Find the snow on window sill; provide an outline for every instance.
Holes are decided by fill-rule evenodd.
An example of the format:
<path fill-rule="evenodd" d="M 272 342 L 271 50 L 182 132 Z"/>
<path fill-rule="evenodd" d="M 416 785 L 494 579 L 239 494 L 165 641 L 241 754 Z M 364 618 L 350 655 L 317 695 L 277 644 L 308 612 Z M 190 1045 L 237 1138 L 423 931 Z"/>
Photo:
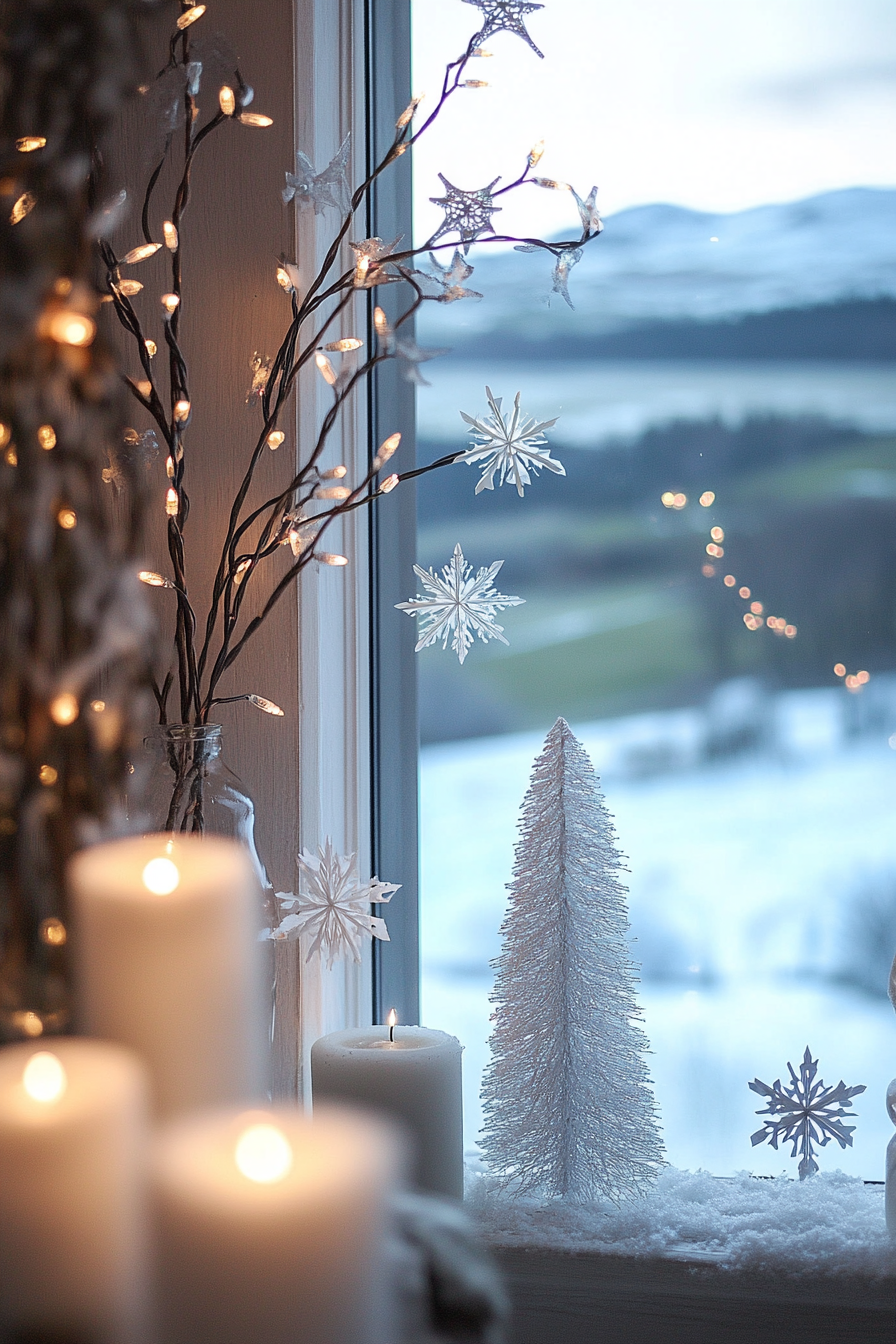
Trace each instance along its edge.
<path fill-rule="evenodd" d="M 667 1168 L 648 1196 L 616 1207 L 606 1202 L 582 1204 L 511 1197 L 494 1189 L 485 1175 L 471 1171 L 467 1197 L 468 1206 L 489 1245 L 498 1250 L 537 1250 L 605 1257 L 680 1261 L 739 1273 L 780 1278 L 857 1277 L 867 1281 L 896 1281 L 896 1240 L 888 1235 L 884 1219 L 884 1185 L 870 1184 L 837 1171 L 821 1173 L 803 1182 L 785 1178 L 758 1179 L 744 1173 L 728 1179 Z"/>

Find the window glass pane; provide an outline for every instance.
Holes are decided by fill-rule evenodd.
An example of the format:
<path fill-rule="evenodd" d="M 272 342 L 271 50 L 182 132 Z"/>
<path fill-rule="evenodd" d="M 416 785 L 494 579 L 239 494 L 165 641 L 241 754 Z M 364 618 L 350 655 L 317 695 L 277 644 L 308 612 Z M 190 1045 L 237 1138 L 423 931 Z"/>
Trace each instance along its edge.
<path fill-rule="evenodd" d="M 525 18 L 543 62 L 515 35 L 497 34 L 475 72 L 492 86 L 460 93 L 415 158 L 417 238 L 424 241 L 439 224 L 437 171 L 465 190 L 516 177 L 533 142 L 548 142 L 539 170 L 587 194 L 594 181 L 607 225 L 568 280 L 574 310 L 550 292 L 550 261 L 502 247 L 473 246 L 469 285 L 485 299 L 424 307 L 418 341 L 454 351 L 426 365 L 418 402 L 421 463 L 465 445 L 461 412 L 486 413 L 485 385 L 539 420 L 561 416 L 548 438 L 567 474 L 473 496 L 478 473 L 465 464 L 423 479 L 419 491 L 419 563 L 444 566 L 457 542 L 474 568 L 504 559 L 498 587 L 527 601 L 499 617 L 510 644 L 476 644 L 463 664 L 439 647 L 420 654 L 423 1019 L 456 1031 L 466 1042 L 468 1142 L 476 1140 L 479 1074 L 486 1057 L 491 976 L 521 802 L 540 743 L 557 715 L 565 715 L 591 755 L 631 867 L 630 905 L 655 1082 L 671 1162 L 720 1172 L 796 1170 L 786 1153 L 749 1146 L 759 1100 L 746 1086 L 755 1075 L 771 1083 L 810 1046 L 827 1082 L 865 1083 L 853 1150 L 826 1149 L 820 1163 L 879 1180 L 890 1128 L 882 1100 L 893 1069 L 894 1021 L 885 986 L 896 942 L 896 214 L 896 102 L 890 75 L 896 55 L 896 12 L 886 0 L 762 0 L 739 6 L 700 0 L 557 0 Z M 439 63 L 463 50 L 481 12 L 473 6 L 414 0 L 415 88 L 436 90 Z M 576 237 L 573 198 L 533 187 L 502 198 L 501 232 Z"/>

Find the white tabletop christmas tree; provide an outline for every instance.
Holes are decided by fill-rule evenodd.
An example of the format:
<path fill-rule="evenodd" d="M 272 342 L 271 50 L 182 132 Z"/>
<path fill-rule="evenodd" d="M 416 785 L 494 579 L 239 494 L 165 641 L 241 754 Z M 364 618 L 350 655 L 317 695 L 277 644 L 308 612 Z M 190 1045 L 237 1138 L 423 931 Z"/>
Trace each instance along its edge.
<path fill-rule="evenodd" d="M 494 1174 L 516 1192 L 584 1200 L 605 1196 L 616 1201 L 645 1193 L 664 1163 L 656 1109 L 644 1058 L 649 1043 L 638 1023 L 637 976 L 629 945 L 626 890 L 618 878 L 623 869 L 612 820 L 604 804 L 590 760 L 562 717 L 556 721 L 534 766 L 522 812 L 508 908 L 502 927 L 503 950 L 496 962 L 491 1060 L 482 1088 L 485 1121 L 481 1147 Z"/>

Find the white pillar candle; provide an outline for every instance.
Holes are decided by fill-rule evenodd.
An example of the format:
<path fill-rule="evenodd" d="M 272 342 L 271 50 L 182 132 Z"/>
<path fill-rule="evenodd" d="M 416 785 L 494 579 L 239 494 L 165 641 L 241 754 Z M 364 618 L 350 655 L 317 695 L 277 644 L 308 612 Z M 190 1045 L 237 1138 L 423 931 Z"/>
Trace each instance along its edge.
<path fill-rule="evenodd" d="M 394 1117 L 409 1131 L 413 1146 L 411 1170 L 415 1184 L 421 1189 L 463 1199 L 463 1129 L 461 1045 L 457 1039 L 441 1031 L 412 1026 L 400 1027 L 377 1026 L 335 1032 L 316 1040 L 311 1049 L 312 1096 L 316 1107 L 318 1100 L 342 1100 L 373 1108 Z"/>
<path fill-rule="evenodd" d="M 54 1040 L 0 1049 L 0 1338 L 47 1334 L 77 1336 L 117 1344 L 135 1339 L 140 1329 L 145 1287 L 144 1226 L 144 1180 L 148 1127 L 148 1080 L 142 1063 L 127 1051 L 92 1040 Z"/>
<path fill-rule="evenodd" d="M 261 1025 L 260 894 L 248 853 L 235 842 L 219 838 L 155 835 L 95 846 L 76 854 L 70 866 L 78 1020 L 81 1031 L 132 1047 L 148 1062 L 157 1110 L 165 1116 L 200 1107 L 259 1100 L 266 1071 L 266 1046 Z"/>
<path fill-rule="evenodd" d="M 381 1122 L 340 1109 L 324 1110 L 312 1119 L 294 1110 L 277 1109 L 265 1112 L 213 1112 L 173 1122 L 158 1142 L 154 1167 L 157 1329 L 160 1344 L 392 1344 L 388 1325 L 389 1281 L 385 1263 L 388 1225 L 387 1201 L 399 1175 L 400 1145 L 396 1134 Z"/>

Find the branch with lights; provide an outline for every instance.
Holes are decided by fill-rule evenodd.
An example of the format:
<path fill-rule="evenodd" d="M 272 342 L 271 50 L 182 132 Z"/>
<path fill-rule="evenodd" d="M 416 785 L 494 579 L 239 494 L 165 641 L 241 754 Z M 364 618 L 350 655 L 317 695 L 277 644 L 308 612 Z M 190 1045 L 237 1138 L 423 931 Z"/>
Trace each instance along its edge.
<path fill-rule="evenodd" d="M 109 301 L 133 342 L 143 376 L 125 378 L 131 394 L 151 418 L 165 454 L 164 504 L 170 572 L 142 570 L 141 581 L 172 593 L 176 607 L 174 664 L 154 686 L 160 720 L 167 723 L 171 693 L 176 681 L 180 722 L 203 725 L 217 705 L 243 700 L 274 716 L 283 712 L 262 694 L 220 695 L 221 683 L 271 612 L 309 564 L 345 567 L 348 557 L 324 545 L 335 523 L 357 508 L 366 507 L 407 480 L 458 461 L 488 458 L 489 430 L 477 449 L 461 449 L 415 470 L 398 473 L 387 468 L 401 441 L 398 432 L 387 436 L 358 480 L 349 481 L 346 466 L 321 466 L 328 440 L 357 387 L 383 362 L 396 359 L 405 379 L 422 384 L 419 365 L 443 351 L 421 349 L 411 335 L 414 316 L 425 301 L 448 303 L 482 296 L 465 286 L 474 268 L 465 260 L 473 244 L 509 242 L 524 251 L 547 253 L 553 259 L 553 290 L 569 303 L 568 274 L 603 226 L 596 208 L 596 188 L 583 198 L 567 184 L 533 175 L 545 149 L 542 142 L 527 153 L 521 173 L 500 189 L 497 178 L 478 190 L 464 191 L 440 175 L 445 192 L 431 199 L 445 211 L 443 221 L 419 248 L 375 237 L 351 241 L 355 219 L 365 210 L 376 180 L 420 139 L 459 92 L 484 87 L 484 81 L 468 77 L 468 66 L 489 54 L 482 42 L 500 31 L 518 35 L 541 57 L 525 28 L 524 15 L 543 6 L 496 0 L 464 0 L 481 10 L 481 25 L 460 57 L 447 64 L 435 106 L 424 120 L 417 115 L 422 98 L 416 96 L 397 118 L 393 141 L 365 179 L 351 192 L 347 176 L 350 153 L 348 137 L 320 173 L 303 152 L 286 178 L 283 201 L 319 214 L 334 211 L 340 219 L 317 275 L 306 285 L 288 257 L 281 258 L 275 278 L 289 299 L 290 313 L 279 349 L 272 360 L 254 353 L 249 401 L 257 404 L 261 416 L 226 523 L 207 611 L 200 620 L 190 598 L 184 535 L 190 508 L 188 489 L 188 433 L 193 411 L 188 353 L 183 344 L 185 222 L 195 159 L 211 136 L 237 124 L 257 132 L 271 125 L 270 117 L 250 109 L 253 93 L 234 64 L 228 81 L 216 89 L 216 109 L 203 119 L 198 96 L 203 79 L 202 42 L 193 35 L 207 7 L 184 4 L 170 39 L 168 63 L 145 93 L 148 107 L 163 107 L 164 145 L 145 188 L 140 216 L 143 239 L 118 256 L 109 239 L 124 202 L 112 203 L 100 244 Z M 334 397 L 299 464 L 269 497 L 258 500 L 255 489 L 259 464 L 286 441 L 285 414 L 304 368 L 315 367 Z M 497 234 L 492 224 L 501 197 L 530 185 L 573 195 L 582 229 L 576 237 L 558 242 Z M 409 300 L 393 324 L 378 304 L 373 311 L 374 348 L 364 353 L 360 337 L 338 335 L 338 324 L 350 316 L 357 295 L 388 284 L 403 284 Z M 132 272 L 161 252 L 168 256 L 171 281 L 159 298 L 168 366 L 161 374 L 159 350 L 135 301 L 147 288 Z M 546 424 L 530 428 L 522 446 L 529 459 L 516 452 L 516 415 L 502 466 L 499 454 L 476 491 L 511 478 L 521 494 L 527 466 L 563 469 L 531 446 Z M 177 185 L 168 211 L 157 211 L 156 192 L 162 171 L 177 154 Z M 243 606 L 250 591 L 256 614 L 246 617 Z M 414 264 L 421 253 L 430 256 L 426 270 Z M 290 555 L 286 567 L 275 563 L 285 551 Z M 448 249 L 447 265 L 437 258 Z"/>

